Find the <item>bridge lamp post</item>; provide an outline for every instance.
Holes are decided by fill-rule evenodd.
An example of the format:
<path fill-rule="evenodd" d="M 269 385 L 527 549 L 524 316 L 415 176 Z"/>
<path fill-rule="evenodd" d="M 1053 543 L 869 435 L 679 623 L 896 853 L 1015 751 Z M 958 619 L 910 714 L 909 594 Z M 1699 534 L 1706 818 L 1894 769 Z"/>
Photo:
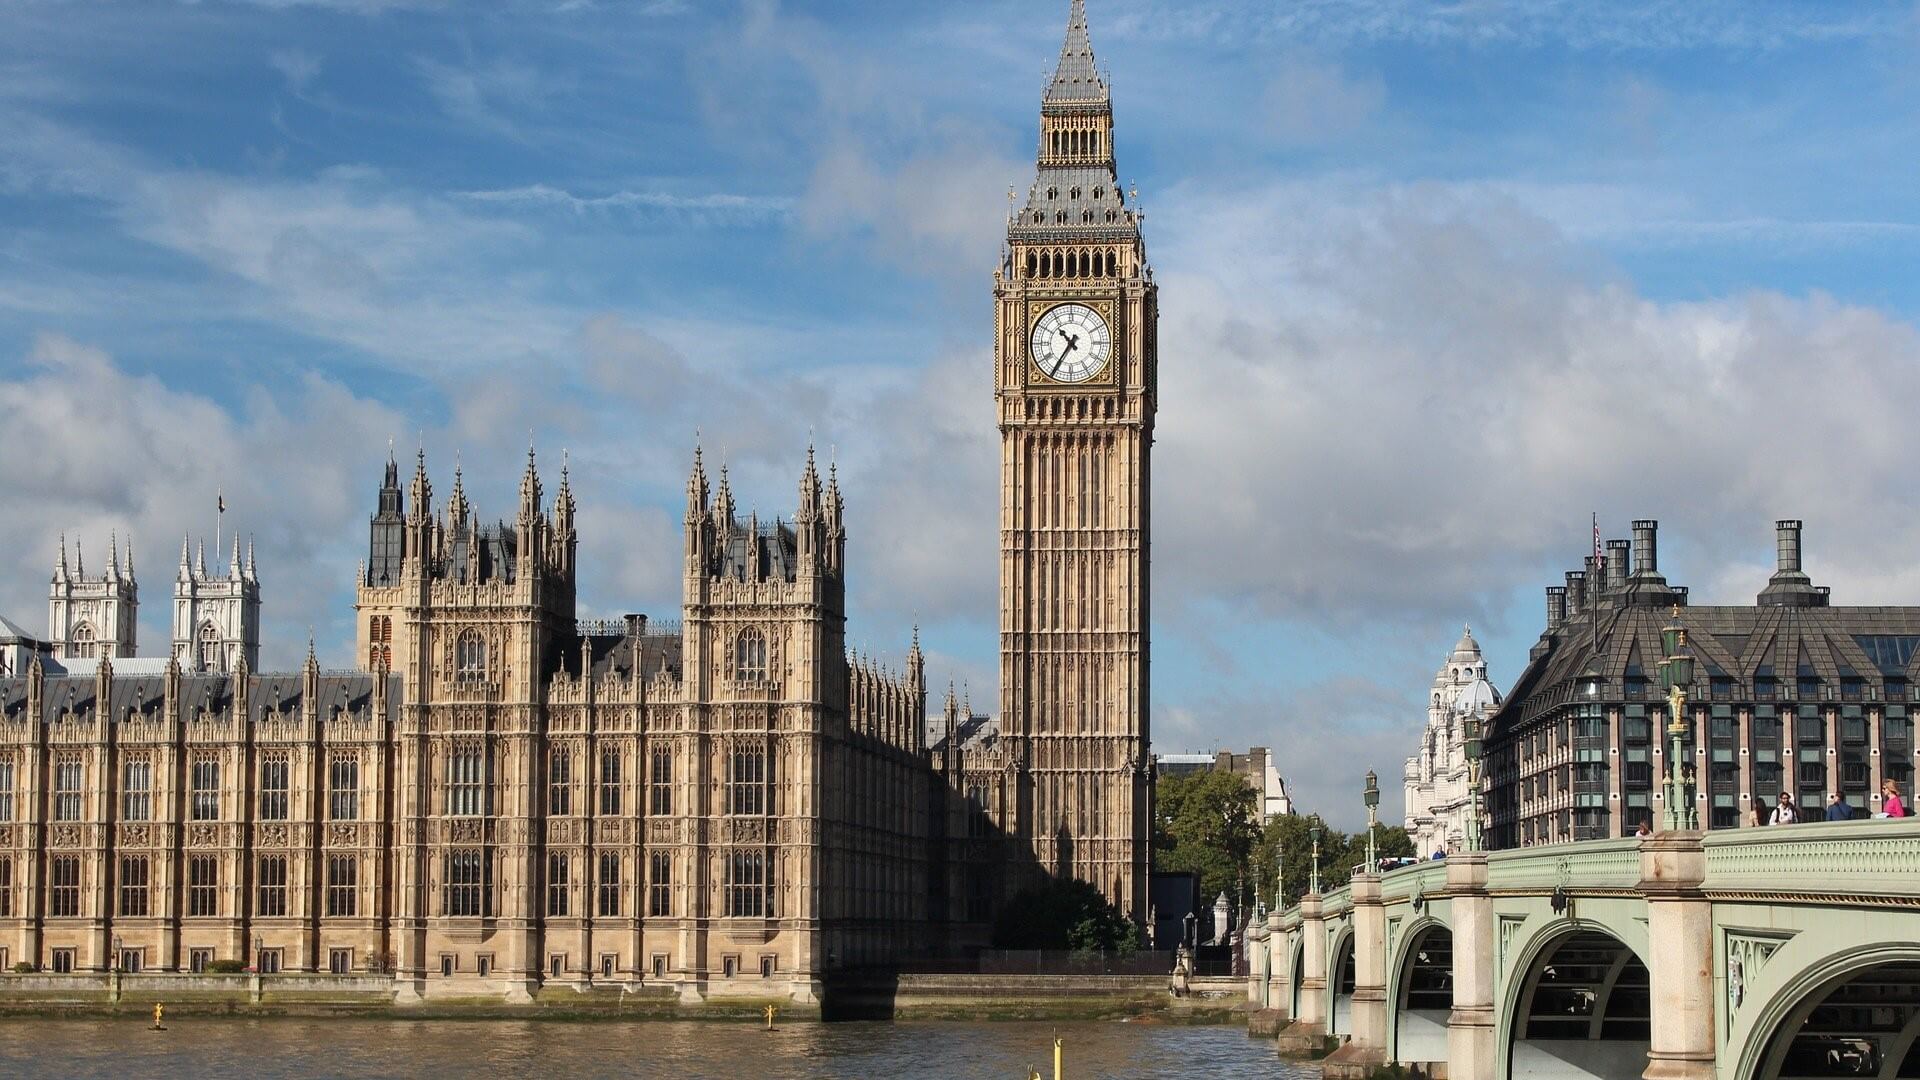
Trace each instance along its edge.
<path fill-rule="evenodd" d="M 1311 849 L 1310 876 L 1310 892 L 1316 896 L 1320 895 L 1320 887 L 1318 870 L 1320 854 L 1321 827 L 1317 824 L 1310 827 L 1309 834 Z"/>
<path fill-rule="evenodd" d="M 1377 821 L 1377 809 L 1380 799 L 1377 774 L 1370 769 L 1366 774 L 1366 780 L 1363 800 L 1368 813 L 1367 860 L 1368 873 L 1376 876 L 1379 872 L 1375 836 Z"/>
<path fill-rule="evenodd" d="M 1478 852 L 1481 848 L 1481 823 L 1479 766 L 1483 753 L 1482 721 L 1475 716 L 1463 720 L 1464 754 L 1467 762 L 1469 793 L 1469 811 L 1466 826 L 1466 848 L 1468 852 Z"/>
<path fill-rule="evenodd" d="M 1688 732 L 1687 695 L 1693 680 L 1694 662 L 1687 644 L 1686 630 L 1679 622 L 1676 606 L 1673 623 L 1662 629 L 1662 642 L 1668 657 L 1660 663 L 1661 677 L 1669 692 L 1669 742 L 1664 781 L 1664 825 L 1666 831 L 1693 831 L 1698 829 L 1698 813 L 1693 794 L 1693 781 L 1683 769 L 1684 741 Z"/>

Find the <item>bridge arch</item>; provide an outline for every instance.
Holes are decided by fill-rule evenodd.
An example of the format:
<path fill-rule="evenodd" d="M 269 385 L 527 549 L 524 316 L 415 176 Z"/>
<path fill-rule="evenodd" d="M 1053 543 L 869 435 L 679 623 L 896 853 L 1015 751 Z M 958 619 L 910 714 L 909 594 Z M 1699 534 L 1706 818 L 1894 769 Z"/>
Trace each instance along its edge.
<path fill-rule="evenodd" d="M 1452 1009 L 1453 929 L 1441 919 L 1428 914 L 1413 921 L 1399 937 L 1400 946 L 1389 971 L 1388 1061 L 1406 1062 L 1434 1062 L 1447 1060 L 1447 1023 Z"/>
<path fill-rule="evenodd" d="M 1500 1035 L 1502 1080 L 1571 1080 L 1588 1077 L 1609 1080 L 1638 1080 L 1645 1071 L 1650 1040 L 1650 978 L 1644 958 L 1646 943 L 1643 927 L 1638 934 L 1597 919 L 1535 917 L 1513 953 L 1515 960 L 1508 966 Z"/>
<path fill-rule="evenodd" d="M 1351 925 L 1342 925 L 1334 937 L 1326 955 L 1326 1012 L 1328 1033 L 1336 1036 L 1352 1034 L 1352 1001 L 1356 984 L 1356 955 L 1354 934 Z"/>
<path fill-rule="evenodd" d="M 1290 973 L 1288 985 L 1289 999 L 1287 1003 L 1287 1016 L 1292 1019 L 1298 1019 L 1301 1014 L 1302 981 L 1304 977 L 1304 934 L 1296 933 L 1292 935 L 1291 953 L 1288 960 Z"/>
<path fill-rule="evenodd" d="M 1788 962 L 1790 974 L 1757 982 L 1756 992 L 1772 983 L 1772 990 L 1754 1011 L 1750 1022 L 1735 1024 L 1733 1036 L 1744 1035 L 1736 1078 L 1784 1077 L 1875 1076 L 1886 1078 L 1920 1078 L 1920 942 L 1883 940 L 1842 947 L 1811 963 L 1797 964 L 1785 947 L 1767 963 Z"/>

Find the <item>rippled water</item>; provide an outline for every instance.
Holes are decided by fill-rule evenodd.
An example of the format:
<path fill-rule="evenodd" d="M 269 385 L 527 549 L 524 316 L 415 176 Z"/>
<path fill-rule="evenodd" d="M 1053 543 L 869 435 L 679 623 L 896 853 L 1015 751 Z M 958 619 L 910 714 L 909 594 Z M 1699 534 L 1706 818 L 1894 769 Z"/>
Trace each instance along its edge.
<path fill-rule="evenodd" d="M 793 1024 L 768 1033 L 751 1026 L 717 1022 L 574 1023 L 511 1021 L 255 1020 L 180 1017 L 163 1033 L 147 1032 L 140 1019 L 90 1020 L 11 1019 L 0 1022 L 0 1077 L 29 1078 L 189 1076 L 210 1078 L 355 1077 L 576 1077 L 763 1078 L 785 1080 L 824 1078 L 976 1078 L 1025 1080 L 1030 1065 L 1051 1076 L 1050 1037 L 1056 1029 L 1066 1041 L 1066 1078 L 1314 1078 L 1318 1070 L 1280 1060 L 1270 1040 L 1251 1040 L 1240 1027 L 1169 1027 L 1132 1023 L 899 1023 Z"/>

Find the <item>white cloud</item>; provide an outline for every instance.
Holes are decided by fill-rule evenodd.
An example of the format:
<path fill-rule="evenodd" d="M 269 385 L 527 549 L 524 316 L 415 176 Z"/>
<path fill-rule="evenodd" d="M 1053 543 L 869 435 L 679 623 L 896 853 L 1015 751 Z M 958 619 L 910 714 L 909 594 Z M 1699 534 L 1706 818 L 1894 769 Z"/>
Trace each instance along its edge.
<path fill-rule="evenodd" d="M 291 665 L 302 653 L 310 626 L 338 663 L 352 632 L 345 603 L 369 498 L 368 476 L 355 475 L 356 449 L 377 444 L 401 424 L 390 410 L 317 376 L 307 377 L 292 393 L 277 397 L 258 387 L 247 388 L 237 411 L 120 368 L 102 351 L 57 335 L 43 335 L 0 386 L 0 459 L 12 463 L 0 492 L 0 548 L 20 555 L 16 572 L 0 577 L 0 610 L 27 627 L 44 629 L 45 579 L 27 567 L 51 567 L 58 533 L 82 538 L 97 558 L 103 556 L 110 531 L 134 543 L 142 589 L 141 653 L 161 656 L 170 633 L 168 598 L 183 534 L 191 531 L 212 547 L 216 491 L 226 498 L 225 528 L 255 538 L 264 592 L 264 662 Z M 207 562 L 225 564 L 225 553 L 213 551 Z"/>
<path fill-rule="evenodd" d="M 791 199 L 724 193 L 688 195 L 667 192 L 622 190 L 595 196 L 582 196 L 544 183 L 505 189 L 462 192 L 461 196 L 474 202 L 559 209 L 579 216 L 594 212 L 621 211 L 669 217 L 679 224 L 751 224 L 779 218 L 790 209 Z"/>
<path fill-rule="evenodd" d="M 304 94 L 312 83 L 320 74 L 322 62 L 319 56 L 300 49 L 284 49 L 273 52 L 269 57 L 269 63 L 286 81 L 290 90 L 297 95 Z"/>

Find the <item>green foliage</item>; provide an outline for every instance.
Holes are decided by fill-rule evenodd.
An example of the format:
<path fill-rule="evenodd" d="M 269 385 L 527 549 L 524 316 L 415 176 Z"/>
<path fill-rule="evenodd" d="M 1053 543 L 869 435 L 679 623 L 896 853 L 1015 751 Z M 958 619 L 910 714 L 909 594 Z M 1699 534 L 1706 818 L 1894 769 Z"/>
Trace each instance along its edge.
<path fill-rule="evenodd" d="M 247 966 L 244 961 L 233 959 L 216 959 L 208 962 L 205 967 L 206 973 L 217 974 L 236 974 L 245 972 Z"/>
<path fill-rule="evenodd" d="M 1155 791 L 1154 850 L 1157 871 L 1199 873 L 1204 904 L 1222 892 L 1245 899 L 1251 895 L 1250 861 L 1260 838 L 1258 795 L 1242 776 L 1232 773 L 1209 770 L 1160 780 Z"/>
<path fill-rule="evenodd" d="M 14 973 L 21 974 L 33 973 L 38 970 L 34 963 L 27 961 L 21 961 L 14 964 L 11 969 Z"/>
<path fill-rule="evenodd" d="M 1320 884 L 1323 892 L 1340 887 L 1349 880 L 1354 869 L 1366 860 L 1366 830 L 1349 835 L 1329 827 L 1317 816 L 1286 815 L 1267 823 L 1253 857 L 1254 871 L 1260 884 L 1259 895 L 1271 905 L 1276 862 L 1285 870 L 1281 888 L 1281 907 L 1292 906 L 1310 887 L 1312 861 L 1309 829 L 1316 824 L 1323 828 L 1320 843 Z M 1416 855 L 1410 838 L 1402 826 L 1379 827 L 1374 834 L 1377 859 Z"/>
<path fill-rule="evenodd" d="M 1076 879 L 1051 882 L 1020 893 L 1001 913 L 994 926 L 993 943 L 996 948 L 1132 953 L 1138 944 L 1138 929 L 1092 884 Z"/>

